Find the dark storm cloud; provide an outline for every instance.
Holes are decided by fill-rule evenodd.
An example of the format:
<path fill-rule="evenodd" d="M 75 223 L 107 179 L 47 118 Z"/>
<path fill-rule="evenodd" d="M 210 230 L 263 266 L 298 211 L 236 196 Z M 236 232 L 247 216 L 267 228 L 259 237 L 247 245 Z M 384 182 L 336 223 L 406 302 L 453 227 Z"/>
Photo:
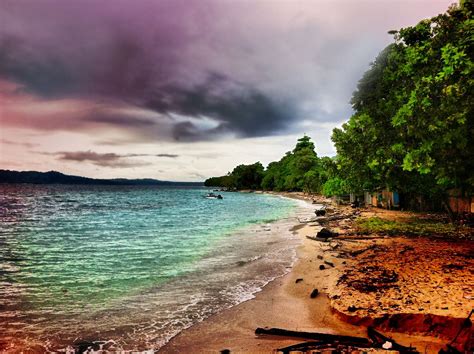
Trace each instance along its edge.
<path fill-rule="evenodd" d="M 139 161 L 132 159 L 138 157 L 153 157 L 176 158 L 180 155 L 163 153 L 159 154 L 133 154 L 99 153 L 90 150 L 88 151 L 65 151 L 52 153 L 40 152 L 40 154 L 57 156 L 57 160 L 79 162 L 89 162 L 95 165 L 103 167 L 136 167 L 150 165 L 152 164 L 148 162 Z"/>
<path fill-rule="evenodd" d="M 166 114 L 170 112 L 189 117 L 205 117 L 214 120 L 215 127 L 204 129 L 196 126 L 193 122 L 187 121 L 176 123 L 173 127 L 173 136 L 177 139 L 199 139 L 208 136 L 223 134 L 230 131 L 242 136 L 252 137 L 265 135 L 265 133 L 282 131 L 295 115 L 291 110 L 295 107 L 289 102 L 285 105 L 271 98 L 252 88 L 237 83 L 226 77 L 212 73 L 203 84 L 190 88 L 168 87 L 150 100 L 144 103 L 146 107 L 160 113 Z"/>
<path fill-rule="evenodd" d="M 100 112 L 96 112 L 89 114 L 85 115 L 82 120 L 85 122 L 89 122 L 107 124 L 132 128 L 133 127 L 139 128 L 144 127 L 144 128 L 153 126 L 157 124 L 156 120 L 151 119 L 141 118 L 135 116 L 129 115 L 111 114 L 107 114 Z"/>
<path fill-rule="evenodd" d="M 162 153 L 160 154 L 124 154 L 119 156 L 124 157 L 159 157 L 172 158 L 176 158 L 180 156 L 176 154 L 172 154 Z"/>
<path fill-rule="evenodd" d="M 144 108 L 164 115 L 179 114 L 191 119 L 177 122 L 169 121 L 166 129 L 175 140 L 198 140 L 212 138 L 224 133 L 233 133 L 240 136 L 259 136 L 282 130 L 294 116 L 291 105 L 287 101 L 285 107 L 269 96 L 250 85 L 239 85 L 225 75 L 210 71 L 206 67 L 206 63 L 190 61 L 186 54 L 198 42 L 207 36 L 206 19 L 197 2 L 187 10 L 184 3 L 168 4 L 148 4 L 142 1 L 138 7 L 122 1 L 111 3 L 84 2 L 82 6 L 55 1 L 41 1 L 41 6 L 30 2 L 20 5 L 7 1 L 0 7 L 1 17 L 8 21 L 0 32 L 0 77 L 20 84 L 26 92 L 32 93 L 45 100 L 71 98 L 115 101 L 134 107 Z M 87 128 L 89 123 L 102 123 L 142 131 L 146 137 L 150 132 L 149 127 L 158 125 L 154 131 L 159 131 L 160 122 L 156 120 L 91 112 L 87 114 L 74 114 L 59 119 L 74 121 L 47 125 L 48 129 L 61 126 L 72 129 L 76 127 Z M 199 122 L 203 117 L 215 120 L 215 127 L 203 127 Z M 188 28 L 187 20 L 194 24 L 195 28 Z M 177 16 L 176 21 L 169 20 L 169 16 Z M 159 132 L 157 137 L 164 138 Z"/>
<path fill-rule="evenodd" d="M 376 53 L 389 41 L 386 30 L 397 27 L 399 22 L 386 23 L 381 13 L 386 12 L 386 4 L 368 2 L 363 4 L 304 1 L 270 3 L 266 2 L 172 1 L 64 1 L 60 0 L 20 1 L 4 0 L 0 5 L 0 79 L 18 83 L 22 92 L 32 95 L 42 102 L 69 100 L 92 102 L 100 107 L 46 115 L 36 121 L 33 116 L 21 121 L 15 116 L 3 120 L 10 125 L 25 125 L 34 129 L 93 130 L 100 124 L 127 131 L 137 140 L 174 139 L 184 141 L 207 140 L 232 135 L 251 137 L 270 135 L 294 130 L 300 121 L 310 119 L 316 122 L 332 122 L 346 120 L 350 114 L 349 97 L 358 79 Z M 413 1 L 409 7 L 414 17 L 426 3 Z M 399 18 L 402 11 L 393 13 L 393 18 Z M 116 106 L 121 107 L 121 112 L 113 111 Z"/>
<path fill-rule="evenodd" d="M 179 155 L 173 154 L 157 154 L 153 156 L 160 157 L 175 158 L 179 157 Z"/>
<path fill-rule="evenodd" d="M 107 166 L 111 164 L 114 164 L 123 157 L 119 155 L 114 153 L 104 153 L 102 154 L 90 151 L 78 151 L 76 152 L 62 152 L 54 153 L 54 155 L 57 155 L 59 160 L 64 160 L 80 162 L 88 161 L 101 166 Z"/>

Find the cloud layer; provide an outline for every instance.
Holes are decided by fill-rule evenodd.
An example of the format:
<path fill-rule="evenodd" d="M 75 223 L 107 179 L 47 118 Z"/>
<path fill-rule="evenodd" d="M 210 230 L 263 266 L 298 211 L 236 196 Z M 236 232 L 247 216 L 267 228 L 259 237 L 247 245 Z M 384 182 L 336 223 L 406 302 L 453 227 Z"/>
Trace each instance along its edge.
<path fill-rule="evenodd" d="M 175 152 L 167 148 L 177 143 L 196 144 L 214 142 L 204 154 L 213 154 L 221 146 L 234 146 L 242 139 L 273 138 L 298 135 L 306 133 L 319 138 L 317 145 L 324 151 L 333 151 L 329 138 L 331 129 L 351 116 L 350 95 L 369 63 L 391 39 L 386 31 L 414 24 L 423 18 L 445 11 L 451 0 L 375 1 L 336 0 L 332 1 L 238 1 L 197 0 L 151 1 L 146 0 L 80 1 L 46 0 L 2 0 L 0 7 L 0 124 L 17 136 L 2 136 L 4 148 L 21 150 L 25 160 L 29 141 L 21 140 L 23 132 L 42 135 L 34 144 L 47 145 L 51 158 L 76 165 L 83 162 L 99 167 L 110 167 L 140 162 L 137 156 L 127 156 L 130 147 L 140 144 L 165 144 L 158 150 Z M 68 136 L 76 140 L 62 139 L 53 146 L 48 136 Z M 233 159 L 236 164 L 251 157 L 237 155 Z M 54 155 L 56 151 L 77 151 L 73 154 Z M 189 175 L 196 174 L 197 167 L 189 167 Z M 104 144 L 113 150 L 103 153 Z M 142 152 L 153 155 L 153 148 Z M 87 140 L 86 149 L 80 144 Z M 232 166 L 223 166 L 224 172 Z"/>
<path fill-rule="evenodd" d="M 73 4 L 60 1 L 48 1 L 19 3 L 6 1 L 2 4 L 0 15 L 4 23 L 0 32 L 0 78 L 17 84 L 16 96 L 33 95 L 39 105 L 43 101 L 65 103 L 71 106 L 69 110 L 57 112 L 65 122 L 52 124 L 45 123 L 38 119 L 37 128 L 52 129 L 88 128 L 95 123 L 106 124 L 144 133 L 152 132 L 160 139 L 197 140 L 212 138 L 221 134 L 231 134 L 239 136 L 261 136 L 283 131 L 295 116 L 295 103 L 286 97 L 278 97 L 260 88 L 249 80 L 241 81 L 238 75 L 244 65 L 238 58 L 233 59 L 231 53 L 223 54 L 219 48 L 227 41 L 235 40 L 233 33 L 221 33 L 213 18 L 221 16 L 217 4 L 193 2 L 192 7 L 186 2 L 139 2 L 139 7 L 127 1 L 101 2 L 82 1 Z M 235 69 L 218 67 L 227 60 Z M 230 23 L 225 22 L 223 30 L 228 32 Z M 248 43 L 255 47 L 258 43 Z M 17 119 L 16 124 L 23 123 Z"/>
<path fill-rule="evenodd" d="M 271 3 L 267 2 L 169 1 L 90 1 L 66 2 L 59 0 L 50 0 L 18 2 L 5 0 L 0 6 L 0 74 L 2 78 L 19 84 L 21 89 L 44 100 L 77 99 L 91 101 L 88 113 L 72 112 L 62 119 L 79 121 L 69 125 L 82 126 L 91 121 L 143 130 L 156 126 L 166 126 L 164 137 L 180 140 L 208 139 L 218 134 L 232 133 L 238 136 L 263 136 L 287 131 L 291 124 L 307 117 L 320 122 L 336 119 L 335 114 L 344 112 L 339 98 L 347 99 L 347 92 L 353 88 L 354 72 L 347 69 L 348 60 L 357 69 L 366 64 L 367 56 L 360 53 L 378 46 L 363 37 L 370 28 L 354 14 L 365 10 L 369 18 L 379 5 L 365 3 L 355 6 L 350 2 L 341 2 L 335 6 L 313 1 Z M 148 113 L 148 119 L 134 117 L 122 112 L 108 113 L 116 104 L 130 108 L 136 107 Z M 354 41 L 349 28 L 353 27 L 362 36 Z M 380 38 L 387 29 L 378 29 Z M 354 16 L 348 23 L 344 16 Z"/>
<path fill-rule="evenodd" d="M 41 153 L 43 154 L 56 156 L 57 159 L 62 161 L 83 162 L 87 162 L 97 166 L 104 167 L 123 168 L 144 166 L 153 164 L 150 162 L 146 162 L 134 159 L 138 157 L 151 157 L 174 158 L 180 157 L 179 155 L 173 154 L 141 154 L 131 153 L 127 154 L 105 153 L 99 153 L 89 150 L 87 151 L 66 151 L 51 153 Z"/>

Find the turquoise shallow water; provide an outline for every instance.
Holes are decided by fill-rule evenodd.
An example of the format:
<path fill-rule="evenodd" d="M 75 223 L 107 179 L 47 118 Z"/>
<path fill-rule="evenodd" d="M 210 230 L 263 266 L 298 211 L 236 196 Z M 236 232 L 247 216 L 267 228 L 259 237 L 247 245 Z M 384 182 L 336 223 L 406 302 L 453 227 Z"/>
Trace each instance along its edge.
<path fill-rule="evenodd" d="M 219 310 L 245 300 L 275 276 L 282 275 L 291 263 L 295 241 L 288 232 L 290 220 L 285 218 L 295 213 L 299 205 L 293 200 L 258 194 L 224 193 L 224 200 L 203 199 L 206 189 L 124 186 L 50 186 L 4 185 L 0 187 L 0 318 L 0 349 L 32 348 L 37 350 L 63 348 L 80 340 L 105 343 L 115 349 L 156 349 L 181 330 Z"/>

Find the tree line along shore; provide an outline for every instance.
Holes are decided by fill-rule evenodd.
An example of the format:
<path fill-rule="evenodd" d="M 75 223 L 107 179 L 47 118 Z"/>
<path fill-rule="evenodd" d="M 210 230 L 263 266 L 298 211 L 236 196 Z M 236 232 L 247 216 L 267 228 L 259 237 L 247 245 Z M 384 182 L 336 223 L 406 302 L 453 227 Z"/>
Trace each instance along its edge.
<path fill-rule="evenodd" d="M 249 165 L 239 165 L 226 175 L 207 179 L 204 185 L 235 189 L 259 189 L 271 191 L 302 191 L 330 196 L 341 196 L 351 193 L 362 198 L 363 192 L 391 191 L 396 193 L 402 198 L 400 207 L 416 210 L 447 210 L 452 217 L 473 213 L 474 167 L 474 62 L 474 34 L 473 3 L 468 0 L 451 6 L 446 13 L 421 21 L 417 25 L 388 32 L 394 36 L 394 42 L 383 49 L 360 80 L 350 102 L 355 113 L 341 127 L 334 129 L 331 138 L 337 150 L 336 157 L 318 157 L 314 144 L 307 135 L 299 139 L 294 149 L 283 156 L 279 161 L 271 162 L 266 168 L 259 162 Z"/>

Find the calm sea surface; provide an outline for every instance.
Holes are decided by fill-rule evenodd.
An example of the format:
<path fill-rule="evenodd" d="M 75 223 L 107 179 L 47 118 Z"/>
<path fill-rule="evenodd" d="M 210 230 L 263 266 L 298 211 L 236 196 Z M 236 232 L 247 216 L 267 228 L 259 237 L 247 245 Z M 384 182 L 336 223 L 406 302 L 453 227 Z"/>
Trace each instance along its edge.
<path fill-rule="evenodd" d="M 94 343 L 96 348 L 135 350 L 157 349 L 182 330 L 218 311 L 249 299 L 269 281 L 287 272 L 294 259 L 296 239 L 289 230 L 298 214 L 302 215 L 308 210 L 299 202 L 270 195 L 234 193 L 223 193 L 224 200 L 204 199 L 207 189 L 129 186 L 56 186 L 0 185 L 0 350 L 30 349 L 38 352 L 69 347 L 77 350 Z"/>

